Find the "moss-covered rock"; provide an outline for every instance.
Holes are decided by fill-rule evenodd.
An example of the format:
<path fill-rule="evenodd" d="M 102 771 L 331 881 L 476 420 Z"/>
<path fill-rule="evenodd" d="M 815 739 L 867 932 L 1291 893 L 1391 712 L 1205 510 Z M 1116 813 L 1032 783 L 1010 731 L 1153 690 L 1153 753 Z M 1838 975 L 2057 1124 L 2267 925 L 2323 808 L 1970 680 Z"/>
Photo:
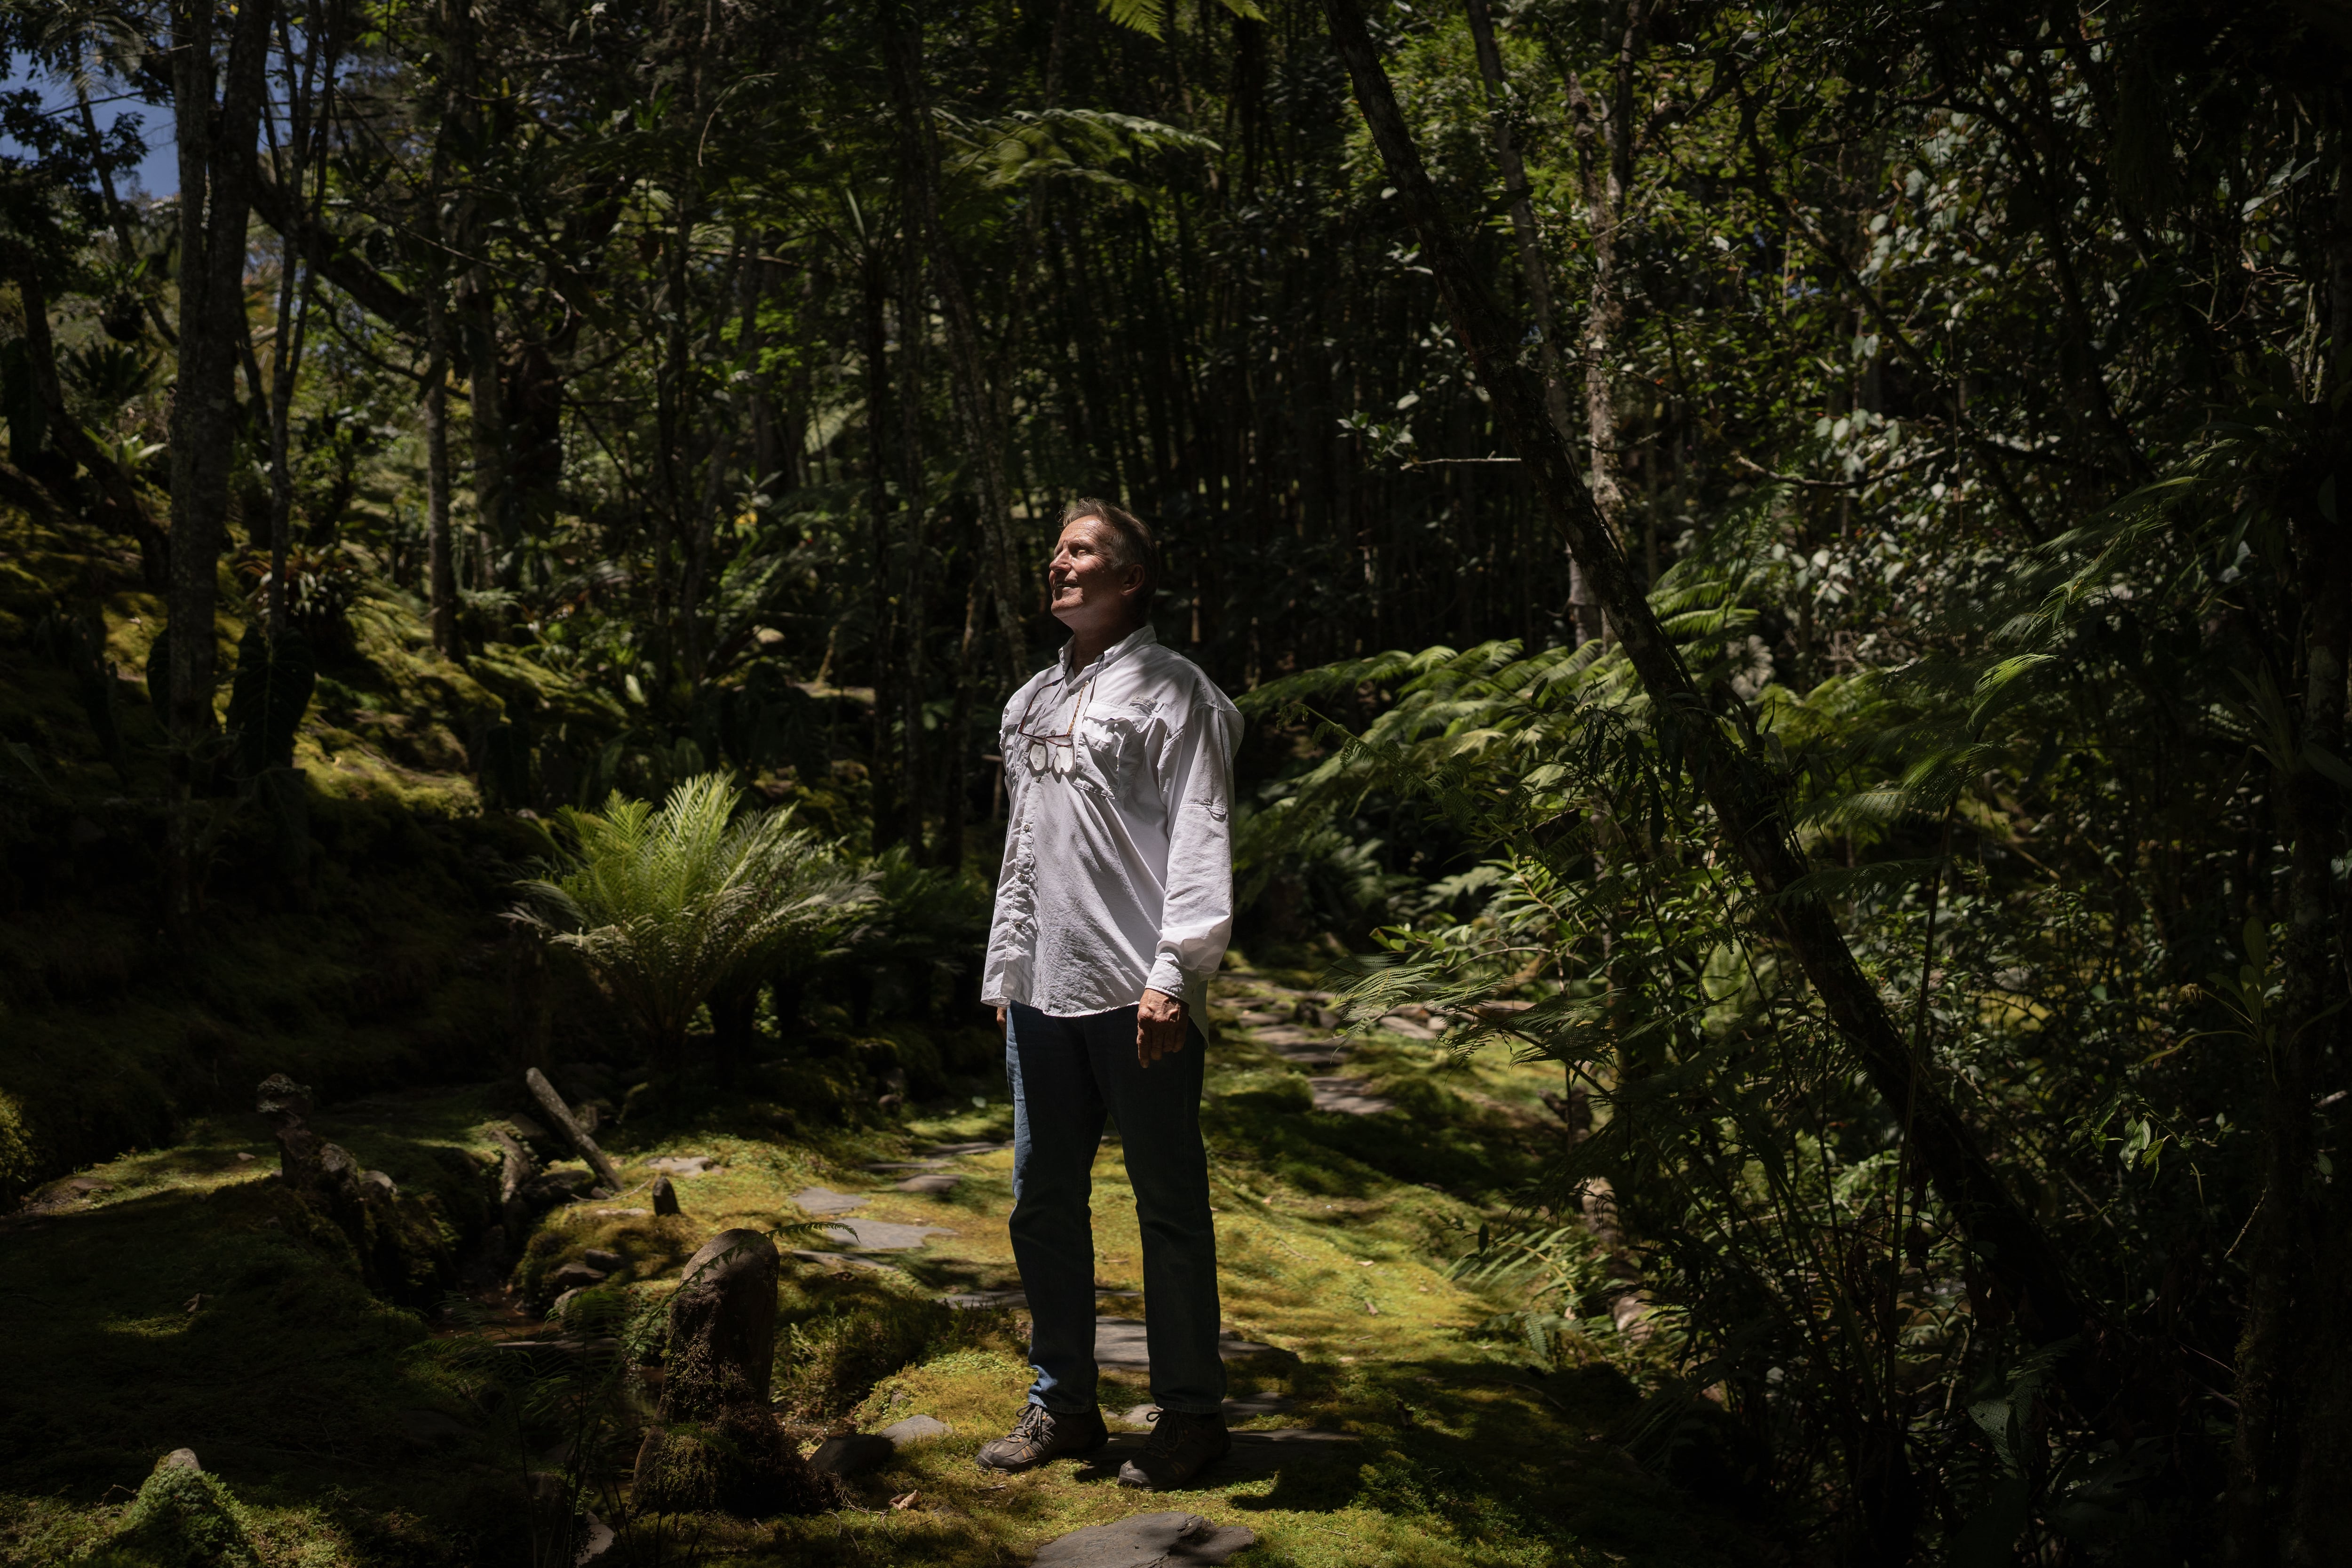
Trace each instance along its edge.
<path fill-rule="evenodd" d="M 183 1448 L 163 1458 L 142 1486 L 113 1534 L 83 1561 L 105 1568 L 260 1568 L 260 1561 L 247 1530 L 238 1504 L 222 1483 L 201 1469 L 194 1454 Z"/>

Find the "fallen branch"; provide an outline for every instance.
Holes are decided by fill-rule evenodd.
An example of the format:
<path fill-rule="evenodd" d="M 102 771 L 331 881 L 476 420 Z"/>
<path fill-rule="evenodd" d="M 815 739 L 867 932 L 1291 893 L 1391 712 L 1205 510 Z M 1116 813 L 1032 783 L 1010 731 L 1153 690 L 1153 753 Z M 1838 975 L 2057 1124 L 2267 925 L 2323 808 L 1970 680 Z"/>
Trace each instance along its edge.
<path fill-rule="evenodd" d="M 624 1185 L 615 1167 L 570 1110 L 556 1089 L 538 1068 L 530 1068 L 524 1077 L 528 1087 L 611 1193 L 619 1193 Z"/>

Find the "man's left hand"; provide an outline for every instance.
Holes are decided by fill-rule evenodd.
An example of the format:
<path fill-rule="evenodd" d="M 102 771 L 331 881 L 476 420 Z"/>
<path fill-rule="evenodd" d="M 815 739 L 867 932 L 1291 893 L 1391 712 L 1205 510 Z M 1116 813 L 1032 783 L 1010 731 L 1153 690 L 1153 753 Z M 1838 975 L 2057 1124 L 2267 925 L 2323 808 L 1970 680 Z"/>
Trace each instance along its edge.
<path fill-rule="evenodd" d="M 1185 1003 L 1157 990 L 1146 989 L 1138 1008 L 1137 1047 L 1139 1067 L 1147 1069 L 1160 1058 L 1176 1055 L 1184 1047 L 1187 1030 Z"/>

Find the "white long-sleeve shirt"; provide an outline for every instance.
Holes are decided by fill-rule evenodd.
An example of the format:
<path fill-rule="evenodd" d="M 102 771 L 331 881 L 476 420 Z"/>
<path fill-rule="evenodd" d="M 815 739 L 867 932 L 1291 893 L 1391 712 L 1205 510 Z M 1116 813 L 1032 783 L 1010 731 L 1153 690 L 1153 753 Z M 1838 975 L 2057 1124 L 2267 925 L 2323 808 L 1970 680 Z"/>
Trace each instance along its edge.
<path fill-rule="evenodd" d="M 1221 963 L 1234 925 L 1231 809 L 1233 759 L 1244 721 L 1232 701 L 1190 660 L 1161 646 L 1149 625 L 1112 646 L 1085 669 L 1070 670 L 1066 654 L 1026 682 L 1007 705 L 1000 730 L 1011 815 L 982 981 L 982 1001 L 993 1005 L 1019 1002 L 1055 1016 L 1075 1016 L 1138 1004 L 1147 987 L 1183 999 L 1205 1028 L 1206 983 Z"/>

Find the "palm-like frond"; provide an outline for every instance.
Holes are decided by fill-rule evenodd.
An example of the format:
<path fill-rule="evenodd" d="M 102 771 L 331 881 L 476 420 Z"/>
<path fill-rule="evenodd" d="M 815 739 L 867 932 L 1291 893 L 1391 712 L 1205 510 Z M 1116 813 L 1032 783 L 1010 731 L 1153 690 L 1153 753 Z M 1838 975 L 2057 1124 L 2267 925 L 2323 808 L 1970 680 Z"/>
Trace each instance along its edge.
<path fill-rule="evenodd" d="M 719 775 L 701 775 L 677 784 L 660 808 L 614 793 L 602 813 L 569 807 L 558 814 L 542 877 L 520 884 L 525 900 L 509 915 L 552 943 L 578 952 L 617 1006 L 657 1052 L 675 1051 L 698 1008 L 714 995 L 816 955 L 873 900 L 872 882 L 816 834 L 793 828 L 790 808 L 736 814 L 740 793 Z"/>

